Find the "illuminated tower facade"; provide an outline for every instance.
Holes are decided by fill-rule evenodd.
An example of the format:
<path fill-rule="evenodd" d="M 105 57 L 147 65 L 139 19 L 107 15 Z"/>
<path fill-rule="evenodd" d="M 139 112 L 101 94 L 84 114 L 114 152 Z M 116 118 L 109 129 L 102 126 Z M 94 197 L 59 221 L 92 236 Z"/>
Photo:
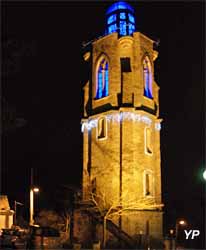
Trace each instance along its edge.
<path fill-rule="evenodd" d="M 90 79 L 84 84 L 84 116 L 82 120 L 83 146 L 83 200 L 87 201 L 92 193 L 100 197 L 105 197 L 105 203 L 108 208 L 115 204 L 119 204 L 118 209 L 122 210 L 120 218 L 114 218 L 114 223 L 132 237 L 139 233 L 160 239 L 162 235 L 161 174 L 160 145 L 160 132 L 161 128 L 159 114 L 159 88 L 154 78 L 154 62 L 158 54 L 153 48 L 154 41 L 136 30 L 134 10 L 130 5 L 124 2 L 116 2 L 109 7 L 106 13 L 106 31 L 104 36 L 95 40 L 85 52 L 84 57 L 90 68 Z"/>

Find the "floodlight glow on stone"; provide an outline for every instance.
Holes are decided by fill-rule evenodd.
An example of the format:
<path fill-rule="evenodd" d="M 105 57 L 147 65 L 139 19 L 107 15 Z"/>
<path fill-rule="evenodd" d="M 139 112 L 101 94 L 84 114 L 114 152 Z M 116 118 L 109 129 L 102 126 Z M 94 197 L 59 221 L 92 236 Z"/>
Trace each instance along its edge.
<path fill-rule="evenodd" d="M 120 112 L 122 113 L 112 114 L 106 115 L 107 121 L 112 122 L 118 122 L 118 123 L 123 120 L 126 120 L 131 121 L 131 120 L 135 122 L 142 122 L 150 126 L 152 124 L 152 120 L 148 117 L 144 115 L 136 114 L 135 114 L 132 112 Z M 90 121 L 82 122 L 81 131 L 84 132 L 84 129 L 91 130 L 92 128 L 96 128 L 98 125 L 98 120 L 96 119 L 91 119 Z M 155 123 L 155 129 L 160 131 L 161 127 L 160 123 Z"/>

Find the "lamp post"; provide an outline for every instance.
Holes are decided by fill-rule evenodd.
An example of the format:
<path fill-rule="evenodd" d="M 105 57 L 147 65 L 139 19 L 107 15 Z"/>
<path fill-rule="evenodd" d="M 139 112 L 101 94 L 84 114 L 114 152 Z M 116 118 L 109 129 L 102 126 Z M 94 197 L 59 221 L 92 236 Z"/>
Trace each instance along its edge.
<path fill-rule="evenodd" d="M 39 192 L 39 188 L 35 187 L 31 187 L 30 190 L 30 225 L 33 225 L 34 223 L 33 215 L 34 213 L 34 193 L 38 193 Z"/>
<path fill-rule="evenodd" d="M 17 215 L 16 216 L 17 213 L 17 205 L 23 206 L 23 203 L 21 203 L 15 200 L 14 203 L 14 213 L 15 211 L 14 216 L 14 225 L 17 225 L 17 219 L 16 221 Z"/>
<path fill-rule="evenodd" d="M 170 235 L 168 242 L 169 240 L 168 246 L 169 244 L 168 249 L 173 250 L 177 249 L 176 248 L 175 243 L 176 241 L 174 231 L 176 233 L 174 229 L 170 229 L 169 232 L 169 237 Z"/>
<path fill-rule="evenodd" d="M 186 221 L 182 219 L 177 219 L 179 220 L 176 220 L 175 230 L 176 242 L 177 244 L 178 240 L 179 226 L 183 226 L 186 225 Z"/>
<path fill-rule="evenodd" d="M 33 225 L 34 223 L 33 214 L 34 216 L 34 193 L 38 193 L 39 192 L 39 188 L 38 187 L 34 187 L 33 182 L 33 168 L 31 168 L 31 176 L 30 191 L 30 225 Z"/>

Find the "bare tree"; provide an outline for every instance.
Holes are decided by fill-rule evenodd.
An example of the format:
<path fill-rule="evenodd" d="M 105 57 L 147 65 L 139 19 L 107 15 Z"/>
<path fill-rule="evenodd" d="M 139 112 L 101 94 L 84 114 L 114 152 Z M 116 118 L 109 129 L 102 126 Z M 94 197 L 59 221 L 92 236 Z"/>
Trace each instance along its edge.
<path fill-rule="evenodd" d="M 136 213 L 137 211 L 146 210 L 160 209 L 165 205 L 161 204 L 156 204 L 154 198 L 150 197 L 145 197 L 138 199 L 128 199 L 128 191 L 127 191 L 118 199 L 114 199 L 110 197 L 104 193 L 101 193 L 97 194 L 92 192 L 90 193 L 90 197 L 88 201 L 90 204 L 91 202 L 93 206 L 91 208 L 87 208 L 91 211 L 89 212 L 98 213 L 101 218 L 103 218 L 103 246 L 105 249 L 107 238 L 107 230 L 106 232 L 107 224 L 107 220 L 113 221 L 114 217 L 121 216 L 129 212 L 130 214 L 132 213 Z M 134 197 L 136 196 L 131 196 Z"/>

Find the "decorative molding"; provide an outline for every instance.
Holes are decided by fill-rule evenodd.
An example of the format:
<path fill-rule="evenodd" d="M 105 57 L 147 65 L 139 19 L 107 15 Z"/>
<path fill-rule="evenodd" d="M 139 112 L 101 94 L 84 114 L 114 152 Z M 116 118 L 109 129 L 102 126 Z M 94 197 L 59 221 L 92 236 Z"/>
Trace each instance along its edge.
<path fill-rule="evenodd" d="M 132 47 L 133 43 L 133 38 L 129 36 L 123 36 L 125 37 L 121 37 L 119 40 L 119 46 L 123 49 L 128 49 Z"/>

